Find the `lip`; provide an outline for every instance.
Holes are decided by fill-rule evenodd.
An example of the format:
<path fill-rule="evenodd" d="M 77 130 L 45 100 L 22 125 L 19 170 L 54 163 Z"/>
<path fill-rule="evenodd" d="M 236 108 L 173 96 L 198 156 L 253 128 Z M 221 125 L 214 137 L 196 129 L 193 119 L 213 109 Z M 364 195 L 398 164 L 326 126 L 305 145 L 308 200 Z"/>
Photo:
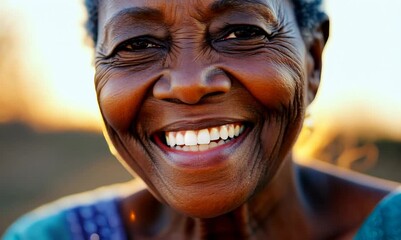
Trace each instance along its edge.
<path fill-rule="evenodd" d="M 240 148 L 241 144 L 245 141 L 249 134 L 252 129 L 250 125 L 245 123 L 246 128 L 244 132 L 239 136 L 224 144 L 205 151 L 192 152 L 188 151 L 182 151 L 172 148 L 168 146 L 160 139 L 160 135 L 157 135 L 154 139 L 153 143 L 156 147 L 160 149 L 164 159 L 170 164 L 178 168 L 189 169 L 204 169 L 216 167 L 230 160 L 230 155 L 231 155 Z M 216 126 L 215 124 L 211 125 L 210 124 L 207 126 Z M 183 129 L 181 126 L 179 130 Z M 196 126 L 199 128 L 199 125 Z"/>

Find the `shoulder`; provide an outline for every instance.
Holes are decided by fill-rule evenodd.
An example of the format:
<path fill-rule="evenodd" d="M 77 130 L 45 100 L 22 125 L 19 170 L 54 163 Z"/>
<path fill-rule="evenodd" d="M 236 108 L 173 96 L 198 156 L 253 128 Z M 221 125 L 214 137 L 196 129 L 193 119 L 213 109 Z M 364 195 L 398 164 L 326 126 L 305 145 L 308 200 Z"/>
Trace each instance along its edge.
<path fill-rule="evenodd" d="M 41 239 L 45 240 L 56 239 L 80 239 L 78 235 L 83 237 L 83 239 L 89 239 L 92 233 L 107 235 L 114 234 L 114 236 L 119 235 L 122 237 L 116 239 L 123 239 L 122 224 L 119 214 L 119 206 L 118 201 L 132 190 L 132 183 L 121 184 L 105 187 L 88 192 L 66 197 L 41 207 L 25 215 L 15 222 L 5 233 L 2 239 L 7 240 L 17 240 Z"/>
<path fill-rule="evenodd" d="M 401 235 L 401 188 L 386 197 L 380 202 L 371 214 L 366 220 L 360 229 L 355 239 L 373 240 L 378 239 L 399 239 Z"/>
<path fill-rule="evenodd" d="M 399 187 L 400 187 L 400 183 L 390 181 L 373 177 L 346 169 L 342 169 L 326 163 L 315 160 L 309 164 L 299 164 L 299 174 L 301 181 L 309 187 L 323 194 L 334 194 L 346 196 L 349 198 L 362 198 L 366 201 L 371 201 L 374 206 L 384 197 Z"/>
<path fill-rule="evenodd" d="M 45 214 L 37 212 L 32 212 L 22 217 L 17 221 L 8 229 L 3 237 L 3 240 L 16 240 L 41 239 L 45 240 L 56 239 L 70 239 L 66 225 L 65 219 L 62 212 L 56 213 L 51 213 Z"/>
<path fill-rule="evenodd" d="M 314 211 L 319 222 L 324 223 L 322 227 L 329 229 L 335 228 L 334 232 L 352 232 L 354 234 L 377 205 L 380 201 L 400 186 L 399 183 L 383 180 L 340 168 L 327 164 L 319 162 L 313 162 L 309 164 L 298 165 L 298 172 L 301 190 L 304 194 L 306 200 Z M 338 224 L 331 224 L 334 222 Z"/>

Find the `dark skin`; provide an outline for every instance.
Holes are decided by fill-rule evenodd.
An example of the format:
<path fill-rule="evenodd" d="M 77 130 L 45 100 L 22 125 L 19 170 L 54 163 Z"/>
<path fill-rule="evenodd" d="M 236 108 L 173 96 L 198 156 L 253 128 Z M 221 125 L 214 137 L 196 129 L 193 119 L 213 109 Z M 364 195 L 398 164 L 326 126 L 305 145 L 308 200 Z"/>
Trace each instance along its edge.
<path fill-rule="evenodd" d="M 109 141 L 118 157 L 128 170 L 138 175 L 148 187 L 123 199 L 121 207 L 127 232 L 131 238 L 190 239 L 218 238 L 235 239 L 317 239 L 350 238 L 379 200 L 394 188 L 391 184 L 370 182 L 322 168 L 300 166 L 292 160 L 291 149 L 302 126 L 305 109 L 315 95 L 320 78 L 321 56 L 328 34 L 328 23 L 323 21 L 307 40 L 303 39 L 296 23 L 291 2 L 275 0 L 245 1 L 190 0 L 184 1 L 140 0 L 101 1 L 99 8 L 99 39 L 96 49 L 96 74 L 95 81 L 99 104 L 105 123 Z M 237 138 L 205 151 L 185 151 L 169 147 L 164 137 L 170 132 L 197 131 L 221 126 L 235 123 L 246 129 Z"/>

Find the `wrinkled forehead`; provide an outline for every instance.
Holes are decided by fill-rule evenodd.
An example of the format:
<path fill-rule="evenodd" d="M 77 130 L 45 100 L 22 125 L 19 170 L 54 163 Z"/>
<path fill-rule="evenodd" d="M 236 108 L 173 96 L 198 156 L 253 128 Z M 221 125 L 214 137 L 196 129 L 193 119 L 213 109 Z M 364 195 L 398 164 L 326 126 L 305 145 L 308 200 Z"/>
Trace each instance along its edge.
<path fill-rule="evenodd" d="M 264 11 L 268 14 L 275 14 L 274 12 L 279 4 L 283 2 L 288 2 L 288 0 L 115 0 L 111 1 L 107 0 L 99 0 L 99 26 L 105 26 L 113 17 L 126 11 L 142 13 L 144 17 L 153 18 L 157 16 L 161 17 L 167 23 L 179 20 L 181 18 L 190 17 L 195 18 L 201 21 L 207 20 L 211 14 L 215 14 L 223 11 L 232 10 L 253 11 L 251 10 Z"/>

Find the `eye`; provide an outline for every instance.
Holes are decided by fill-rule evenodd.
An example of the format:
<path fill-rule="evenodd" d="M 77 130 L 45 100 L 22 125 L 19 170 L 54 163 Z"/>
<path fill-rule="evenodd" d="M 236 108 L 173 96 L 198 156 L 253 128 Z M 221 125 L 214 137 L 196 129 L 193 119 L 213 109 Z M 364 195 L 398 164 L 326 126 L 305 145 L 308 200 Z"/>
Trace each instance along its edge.
<path fill-rule="evenodd" d="M 241 40 L 260 39 L 267 38 L 268 34 L 262 29 L 259 27 L 254 26 L 250 25 L 234 25 L 236 26 L 231 26 L 223 32 L 225 32 L 225 33 L 223 37 L 218 40 L 219 41 L 223 41 L 232 39 Z"/>
<path fill-rule="evenodd" d="M 116 51 L 122 51 L 133 52 L 140 51 L 153 48 L 160 48 L 162 47 L 160 43 L 159 45 L 156 40 L 148 38 L 149 37 L 138 37 L 140 38 L 136 38 L 130 39 L 122 43 L 117 47 Z"/>

